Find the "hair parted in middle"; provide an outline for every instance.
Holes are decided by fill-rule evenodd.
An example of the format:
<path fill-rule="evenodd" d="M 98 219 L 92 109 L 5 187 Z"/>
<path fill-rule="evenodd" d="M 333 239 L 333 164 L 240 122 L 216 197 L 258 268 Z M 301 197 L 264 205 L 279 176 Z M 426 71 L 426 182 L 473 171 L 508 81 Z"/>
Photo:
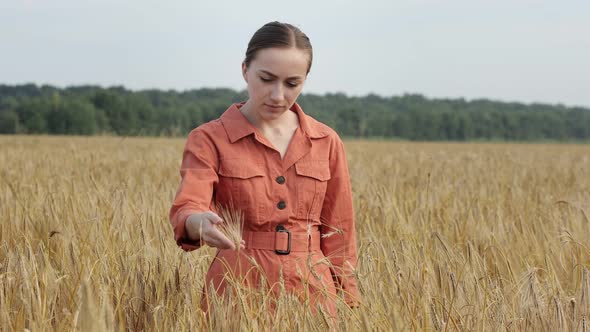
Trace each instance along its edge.
<path fill-rule="evenodd" d="M 263 49 L 275 47 L 284 48 L 288 48 L 293 47 L 304 51 L 309 55 L 308 62 L 307 74 L 309 74 L 311 68 L 313 57 L 313 52 L 310 40 L 300 29 L 288 23 L 274 21 L 266 24 L 256 31 L 249 41 L 244 61 L 247 68 L 255 57 L 257 52 Z"/>

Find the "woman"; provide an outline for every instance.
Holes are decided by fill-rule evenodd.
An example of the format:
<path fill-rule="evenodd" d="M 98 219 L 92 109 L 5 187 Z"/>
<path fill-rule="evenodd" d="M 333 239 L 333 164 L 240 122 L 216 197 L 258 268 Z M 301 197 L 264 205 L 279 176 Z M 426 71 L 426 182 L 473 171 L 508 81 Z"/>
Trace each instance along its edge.
<path fill-rule="evenodd" d="M 180 172 L 182 179 L 170 211 L 170 218 L 177 244 L 186 251 L 196 250 L 204 243 L 219 249 L 207 273 L 202 304 L 206 311 L 209 290 L 214 289 L 221 294 L 227 286 L 223 275 L 227 272 L 240 276 L 251 286 L 259 286 L 263 273 L 268 286 L 278 295 L 281 279 L 286 290 L 293 294 L 309 294 L 314 308 L 318 303 L 334 316 L 337 290 L 341 290 L 345 301 L 352 307 L 360 305 L 360 296 L 354 275 L 357 259 L 350 180 L 343 143 L 334 130 L 305 114 L 296 101 L 301 92 L 312 64 L 312 47 L 306 35 L 290 24 L 271 22 L 259 29 L 250 40 L 241 71 L 248 87 L 248 101 L 233 104 L 217 119 L 199 126 L 190 133 L 186 143 Z M 240 250 L 217 228 L 223 221 L 214 210 L 217 205 L 230 205 L 243 211 L 244 223 Z"/>

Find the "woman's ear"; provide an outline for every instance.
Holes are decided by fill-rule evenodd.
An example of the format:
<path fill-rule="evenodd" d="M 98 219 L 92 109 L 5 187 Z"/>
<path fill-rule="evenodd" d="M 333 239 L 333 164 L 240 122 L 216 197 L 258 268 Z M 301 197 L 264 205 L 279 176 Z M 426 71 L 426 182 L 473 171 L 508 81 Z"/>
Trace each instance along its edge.
<path fill-rule="evenodd" d="M 248 83 L 247 72 L 247 67 L 245 61 L 243 61 L 242 64 L 242 73 L 243 77 L 246 82 L 247 83 Z"/>

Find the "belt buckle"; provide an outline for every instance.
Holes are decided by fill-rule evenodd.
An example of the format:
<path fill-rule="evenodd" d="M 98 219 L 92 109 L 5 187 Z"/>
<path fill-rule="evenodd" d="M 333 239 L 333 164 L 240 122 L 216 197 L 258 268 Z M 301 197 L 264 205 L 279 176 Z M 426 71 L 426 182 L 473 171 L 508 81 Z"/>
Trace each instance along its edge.
<path fill-rule="evenodd" d="M 276 239 L 275 242 L 275 252 L 280 255 L 286 255 L 290 254 L 291 248 L 291 234 L 289 230 L 287 229 L 282 225 L 277 225 L 276 230 L 277 233 L 287 233 L 288 238 L 288 242 L 287 248 L 286 250 L 276 249 Z"/>

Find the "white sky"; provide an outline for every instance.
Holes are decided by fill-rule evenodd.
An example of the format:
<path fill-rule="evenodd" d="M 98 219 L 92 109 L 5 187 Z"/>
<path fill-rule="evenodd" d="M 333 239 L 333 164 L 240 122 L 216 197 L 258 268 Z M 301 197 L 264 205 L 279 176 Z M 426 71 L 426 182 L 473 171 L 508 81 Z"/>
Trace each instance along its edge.
<path fill-rule="evenodd" d="M 198 0 L 0 0 L 0 84 L 36 83 L 63 86 L 83 84 L 120 85 L 133 89 L 153 88 L 182 90 L 205 87 L 227 87 L 239 90 L 246 87 L 239 70 L 250 37 L 264 23 L 275 20 L 293 23 L 309 35 L 314 49 L 314 62 L 303 93 L 343 92 L 352 96 L 373 93 L 385 96 L 415 93 L 444 98 L 487 98 L 506 101 L 560 103 L 568 105 L 590 106 L 590 1 L 586 0 L 409 0 L 357 1 L 308 0 L 288 1 L 252 0 L 246 1 Z"/>

